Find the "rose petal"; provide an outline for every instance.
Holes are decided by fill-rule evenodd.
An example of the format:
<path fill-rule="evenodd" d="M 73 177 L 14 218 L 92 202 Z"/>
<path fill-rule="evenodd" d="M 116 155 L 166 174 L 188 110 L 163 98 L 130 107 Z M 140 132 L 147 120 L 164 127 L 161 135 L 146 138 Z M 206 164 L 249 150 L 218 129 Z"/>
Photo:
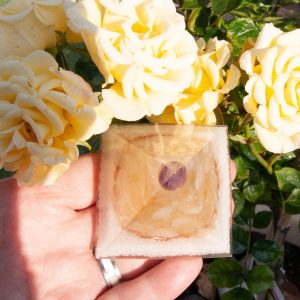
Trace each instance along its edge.
<path fill-rule="evenodd" d="M 281 130 L 282 125 L 282 121 L 280 113 L 280 107 L 274 97 L 271 97 L 270 101 L 269 99 L 269 107 L 267 113 L 268 113 L 269 125 L 270 129 L 277 130 Z"/>
<path fill-rule="evenodd" d="M 286 153 L 294 150 L 300 147 L 300 134 L 298 134 L 292 137 L 287 136 L 279 131 L 272 131 L 259 125 L 259 124 L 255 123 L 255 129 L 257 134 L 260 141 L 267 150 L 274 153 Z"/>
<path fill-rule="evenodd" d="M 273 84 L 273 71 L 276 59 L 278 52 L 278 48 L 276 47 L 272 47 L 272 48 L 265 50 L 259 50 L 261 51 L 257 53 L 258 57 L 259 62 L 260 60 L 261 66 L 261 74 L 262 78 L 267 86 L 271 87 Z"/>
<path fill-rule="evenodd" d="M 209 112 L 213 111 L 218 105 L 221 101 L 223 97 L 223 96 L 220 92 L 216 91 L 205 91 L 202 96 L 203 100 L 203 104 L 206 111 Z"/>
<path fill-rule="evenodd" d="M 277 39 L 277 43 L 278 45 L 287 47 L 292 46 L 300 46 L 300 29 L 296 29 L 289 32 L 285 33 L 284 33 L 280 36 Z"/>
<path fill-rule="evenodd" d="M 285 72 L 285 70 L 284 70 L 287 64 L 290 64 L 290 60 L 295 56 L 298 55 L 300 55 L 300 49 L 296 47 L 288 47 L 290 48 L 281 49 L 279 50 L 276 61 L 275 65 L 275 69 L 277 74 L 280 74 Z"/>
<path fill-rule="evenodd" d="M 243 53 L 239 61 L 240 67 L 249 75 L 253 75 L 254 71 L 254 65 L 256 60 L 256 56 L 254 48 L 253 50 L 249 50 Z"/>
<path fill-rule="evenodd" d="M 283 114 L 290 115 L 290 116 L 296 113 L 297 109 L 294 107 L 288 104 L 287 103 L 285 97 L 285 87 L 289 78 L 289 74 L 284 74 L 277 76 L 277 77 L 275 81 L 273 89 L 277 102 L 280 103 Z"/>
<path fill-rule="evenodd" d="M 259 106 L 258 106 L 254 119 L 256 123 L 263 127 L 268 128 L 269 124 L 268 115 L 268 111 L 266 107 L 261 105 Z"/>
<path fill-rule="evenodd" d="M 253 91 L 254 95 L 253 93 L 254 98 L 258 104 L 265 105 L 267 101 L 266 98 L 266 87 L 261 77 L 258 77 L 256 81 L 255 82 Z"/>
<path fill-rule="evenodd" d="M 226 80 L 225 84 L 221 90 L 219 91 L 221 92 L 225 94 L 225 93 L 229 93 L 229 91 L 233 90 L 238 85 L 241 75 L 240 71 L 239 70 L 236 66 L 232 64 L 228 70 L 226 76 Z"/>
<path fill-rule="evenodd" d="M 275 27 L 272 23 L 268 23 L 266 24 L 265 24 L 257 39 L 255 46 L 256 49 L 260 49 L 269 48 L 267 47 L 273 46 L 274 39 L 278 38 L 283 32 L 279 29 Z"/>
<path fill-rule="evenodd" d="M 215 63 L 209 58 L 204 56 L 201 56 L 199 60 L 200 66 L 205 70 L 207 74 L 210 79 L 212 87 L 215 88 L 216 88 L 218 84 L 220 79 L 219 70 Z"/>

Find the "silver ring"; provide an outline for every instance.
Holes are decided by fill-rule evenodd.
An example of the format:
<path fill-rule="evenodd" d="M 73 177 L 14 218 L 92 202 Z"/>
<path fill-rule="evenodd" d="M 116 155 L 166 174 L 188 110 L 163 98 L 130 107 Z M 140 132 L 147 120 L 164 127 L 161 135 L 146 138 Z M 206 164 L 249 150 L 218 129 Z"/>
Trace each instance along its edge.
<path fill-rule="evenodd" d="M 99 264 L 104 277 L 106 281 L 109 288 L 110 288 L 118 284 L 121 280 L 121 274 L 119 270 L 116 266 L 115 261 L 107 258 L 103 258 L 105 259 L 98 259 Z"/>

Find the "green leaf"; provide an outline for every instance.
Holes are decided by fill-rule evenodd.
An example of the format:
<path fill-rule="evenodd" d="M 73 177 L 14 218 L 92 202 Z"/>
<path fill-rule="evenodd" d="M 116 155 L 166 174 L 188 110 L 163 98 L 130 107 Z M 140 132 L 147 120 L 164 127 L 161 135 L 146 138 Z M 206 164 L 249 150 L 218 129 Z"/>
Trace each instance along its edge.
<path fill-rule="evenodd" d="M 245 202 L 245 205 L 238 215 L 234 217 L 234 222 L 238 224 L 239 225 L 245 225 L 249 224 L 249 219 L 251 219 L 251 208 L 248 207 L 247 204 L 251 204 L 251 205 L 253 204 L 249 202 Z"/>
<path fill-rule="evenodd" d="M 233 217 L 237 216 L 241 211 L 243 209 L 245 201 L 243 195 L 240 191 L 239 189 L 233 189 L 232 194 L 234 201 L 235 206 L 234 210 Z"/>
<path fill-rule="evenodd" d="M 265 17 L 272 16 L 272 6 L 271 4 L 273 0 L 266 1 L 262 0 L 243 0 L 241 5 L 236 10 L 232 12 L 233 15 L 237 17 L 248 17 L 252 19 L 255 19 L 261 22 L 264 21 L 266 22 L 268 21 L 265 21 Z M 262 18 L 265 16 L 263 20 Z"/>
<path fill-rule="evenodd" d="M 261 153 L 266 151 L 262 144 L 259 142 L 255 142 L 257 143 L 253 143 L 253 146 L 254 148 L 257 153 Z"/>
<path fill-rule="evenodd" d="M 257 240 L 252 246 L 252 253 L 255 259 L 259 262 L 267 264 L 272 264 L 278 261 L 282 255 L 282 251 L 278 245 L 273 241 L 269 240 Z"/>
<path fill-rule="evenodd" d="M 238 144 L 237 148 L 238 150 L 239 155 L 243 158 L 243 162 L 248 169 L 256 169 L 257 161 L 255 157 L 250 151 L 248 145 Z"/>
<path fill-rule="evenodd" d="M 98 133 L 98 135 L 94 135 L 88 140 L 87 141 L 87 145 L 88 143 L 89 147 L 87 147 L 83 145 L 79 145 L 78 147 L 80 155 L 82 155 L 91 152 L 97 152 L 99 149 L 101 141 L 101 137 Z"/>
<path fill-rule="evenodd" d="M 285 205 L 285 211 L 290 214 L 299 214 L 300 212 L 300 189 L 294 189 L 292 193 L 287 200 L 286 204 Z"/>
<path fill-rule="evenodd" d="M 244 144 L 247 144 L 247 139 L 243 136 L 239 134 L 235 134 L 237 135 L 231 135 L 229 136 L 230 140 Z"/>
<path fill-rule="evenodd" d="M 274 165 L 274 169 L 275 171 L 279 170 L 286 165 L 286 163 L 294 159 L 295 159 L 296 156 L 295 153 L 291 152 L 287 153 L 285 153 L 280 155 L 280 158 L 276 161 Z"/>
<path fill-rule="evenodd" d="M 48 49 L 48 52 L 52 54 L 56 59 L 61 67 L 65 69 L 70 70 L 75 73 L 79 75 L 89 83 L 92 87 L 94 91 L 101 91 L 101 88 L 104 81 L 103 77 L 89 55 L 84 43 L 77 43 L 69 44 L 66 42 L 64 37 L 65 33 L 56 32 L 60 38 L 57 48 Z"/>
<path fill-rule="evenodd" d="M 10 177 L 15 173 L 11 172 L 10 172 L 4 169 L 0 169 L 0 179 L 2 179 Z"/>
<path fill-rule="evenodd" d="M 267 290 L 272 287 L 273 287 L 274 274 L 268 266 L 264 265 L 258 265 L 253 268 L 249 273 L 247 282 L 248 288 L 252 293 L 257 294 L 261 293 Z"/>
<path fill-rule="evenodd" d="M 104 79 L 103 77 L 94 63 L 91 59 L 85 57 L 81 57 L 76 63 L 75 68 L 75 72 L 82 77 L 87 81 L 89 82 L 92 87 L 94 91 L 100 91 L 103 83 L 104 83 Z"/>
<path fill-rule="evenodd" d="M 300 188 L 300 171 L 297 170 L 289 167 L 285 167 L 277 171 L 275 171 L 275 173 L 278 183 L 279 188 L 283 191 L 287 192 L 291 192 L 296 188 Z"/>
<path fill-rule="evenodd" d="M 260 27 L 250 18 L 237 18 L 225 25 L 225 26 L 227 30 L 227 35 L 234 47 L 234 51 L 233 55 L 237 55 L 242 47 L 246 39 L 250 39 L 255 40 L 257 37 L 260 31 Z"/>
<path fill-rule="evenodd" d="M 265 186 L 263 181 L 261 181 L 255 184 L 253 184 L 248 181 L 246 181 L 243 187 L 243 195 L 245 198 L 247 200 L 253 203 L 257 202 L 259 198 L 261 198 L 263 195 L 265 190 Z"/>
<path fill-rule="evenodd" d="M 216 287 L 220 288 L 223 287 L 234 287 L 241 283 L 242 279 L 242 269 L 239 263 L 235 260 L 217 259 L 210 264 L 208 268 L 208 277 Z"/>
<path fill-rule="evenodd" d="M 247 289 L 238 287 L 239 288 L 235 288 L 226 293 L 222 296 L 221 300 L 252 300 L 253 298 L 253 296 Z"/>
<path fill-rule="evenodd" d="M 189 30 L 194 33 L 198 32 L 200 30 L 202 34 L 202 32 L 201 28 L 207 28 L 209 21 L 210 11 L 211 10 L 205 7 L 201 7 L 193 10 L 188 19 L 187 24 Z"/>
<path fill-rule="evenodd" d="M 214 14 L 220 16 L 233 10 L 239 6 L 241 4 L 242 0 L 213 0 L 211 1 L 212 5 L 212 9 Z"/>
<path fill-rule="evenodd" d="M 207 0 L 184 0 L 181 7 L 183 9 L 192 9 L 199 8 L 203 6 L 205 6 L 210 2 Z"/>
<path fill-rule="evenodd" d="M 271 211 L 261 211 L 257 213 L 256 213 L 253 220 L 253 226 L 260 229 L 268 227 L 270 224 L 273 216 Z"/>
<path fill-rule="evenodd" d="M 77 62 L 80 58 L 80 55 L 74 51 L 68 48 L 69 47 L 64 47 L 61 51 L 61 53 L 64 57 L 64 61 L 69 69 L 72 71 L 75 71 L 75 67 Z"/>
<path fill-rule="evenodd" d="M 244 225 L 248 225 L 247 224 L 244 220 L 240 215 L 238 215 L 232 220 L 234 220 L 234 224 L 235 223 L 242 226 Z"/>
<path fill-rule="evenodd" d="M 233 225 L 233 254 L 240 254 L 246 251 L 247 249 L 249 232 L 246 231 L 240 227 L 236 225 Z"/>
<path fill-rule="evenodd" d="M 286 160 L 287 161 L 294 159 L 296 156 L 294 152 L 287 152 L 289 153 L 285 153 L 281 154 L 281 158 Z"/>
<path fill-rule="evenodd" d="M 240 181 L 241 180 L 245 179 L 249 177 L 249 171 L 246 165 L 241 157 L 237 157 L 234 161 L 236 167 L 237 173 L 237 177 Z"/>

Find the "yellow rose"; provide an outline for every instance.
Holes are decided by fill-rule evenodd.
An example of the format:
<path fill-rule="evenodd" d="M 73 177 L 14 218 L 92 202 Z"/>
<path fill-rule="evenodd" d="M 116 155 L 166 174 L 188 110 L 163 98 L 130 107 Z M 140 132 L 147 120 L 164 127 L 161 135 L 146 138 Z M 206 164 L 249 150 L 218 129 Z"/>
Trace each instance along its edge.
<path fill-rule="evenodd" d="M 0 34 L 1 38 L 0 49 L 0 59 L 10 55 L 25 56 L 31 53 L 32 51 L 42 49 L 49 47 L 55 46 L 56 42 L 56 37 L 55 30 L 64 31 L 67 29 L 65 13 L 64 14 L 63 0 L 9 0 L 0 2 Z"/>
<path fill-rule="evenodd" d="M 166 106 L 172 103 L 176 100 L 178 93 L 190 85 L 193 77 L 193 71 L 191 66 L 195 61 L 197 54 L 197 46 L 195 40 L 185 29 L 185 21 L 183 16 L 177 13 L 172 0 L 84 0 L 77 2 L 70 0 L 66 5 L 66 12 L 69 19 L 70 26 L 73 31 L 81 33 L 92 58 L 106 79 L 106 84 L 112 84 L 110 88 L 103 90 L 103 99 L 111 108 L 115 117 L 121 119 L 129 121 L 137 120 L 146 115 L 160 114 Z"/>
<path fill-rule="evenodd" d="M 295 150 L 300 147 L 300 29 L 285 33 L 271 24 L 266 24 L 260 34 L 253 48 L 247 51 L 241 56 L 240 63 L 241 68 L 249 75 L 249 79 L 246 85 L 246 90 L 248 94 L 244 99 L 244 104 L 245 108 L 254 118 L 255 128 L 259 139 L 267 150 L 276 153 L 283 153 Z"/>
<path fill-rule="evenodd" d="M 39 50 L 24 58 L 17 58 L 13 57 L 0 60 L 0 166 L 10 171 L 16 171 L 15 176 L 19 183 L 29 185 L 37 183 L 52 184 L 69 166 L 78 156 L 77 145 L 84 141 L 93 135 L 105 131 L 108 127 L 111 120 L 111 113 L 98 99 L 99 93 L 94 93 L 89 85 L 79 76 L 69 71 L 61 70 L 52 56 L 46 52 Z"/>
<path fill-rule="evenodd" d="M 197 40 L 198 48 L 198 57 L 193 65 L 194 77 L 192 82 L 189 87 L 179 94 L 178 101 L 170 108 L 166 109 L 160 118 L 154 117 L 149 118 L 152 122 L 169 123 L 172 121 L 176 123 L 187 124 L 216 125 L 216 118 L 213 110 L 217 107 L 227 93 L 238 85 L 240 74 L 239 69 L 232 64 L 226 73 L 223 67 L 228 63 L 232 49 L 228 42 L 215 38 L 208 40 L 207 46 L 203 39 Z M 174 114 L 173 121 L 169 114 Z"/>

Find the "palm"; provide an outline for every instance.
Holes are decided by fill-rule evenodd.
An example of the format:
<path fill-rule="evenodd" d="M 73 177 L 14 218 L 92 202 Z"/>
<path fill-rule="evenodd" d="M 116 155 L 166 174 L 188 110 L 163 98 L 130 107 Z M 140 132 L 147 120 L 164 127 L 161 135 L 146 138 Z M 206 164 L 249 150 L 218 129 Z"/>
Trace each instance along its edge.
<path fill-rule="evenodd" d="M 72 299 L 89 300 L 94 299 L 101 294 L 100 298 L 119 299 L 174 299 L 195 278 L 201 267 L 201 259 L 193 258 L 182 258 L 167 260 L 161 263 L 154 260 L 125 259 L 116 261 L 123 277 L 127 281 L 106 292 L 106 285 L 92 251 L 94 241 L 92 232 L 95 222 L 95 201 L 97 194 L 97 157 L 89 155 L 80 159 L 55 186 L 48 187 L 18 188 L 13 180 L 0 181 L 1 199 L 0 226 L 3 226 L 0 238 L 0 299 Z M 155 265 L 149 272 L 143 273 Z"/>

